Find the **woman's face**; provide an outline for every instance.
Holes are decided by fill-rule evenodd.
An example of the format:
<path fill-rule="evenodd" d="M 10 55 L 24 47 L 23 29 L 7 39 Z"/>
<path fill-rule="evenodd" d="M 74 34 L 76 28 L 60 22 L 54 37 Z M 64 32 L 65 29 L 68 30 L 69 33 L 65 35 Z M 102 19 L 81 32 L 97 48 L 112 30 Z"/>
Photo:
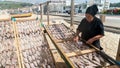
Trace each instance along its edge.
<path fill-rule="evenodd" d="M 88 22 L 90 22 L 95 18 L 90 14 L 86 13 L 85 15 Z"/>

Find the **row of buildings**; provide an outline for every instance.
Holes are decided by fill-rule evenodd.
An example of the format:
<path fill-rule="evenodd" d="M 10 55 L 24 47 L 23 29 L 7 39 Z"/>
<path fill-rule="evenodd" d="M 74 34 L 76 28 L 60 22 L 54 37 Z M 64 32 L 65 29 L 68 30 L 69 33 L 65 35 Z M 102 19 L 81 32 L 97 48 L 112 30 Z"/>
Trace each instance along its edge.
<path fill-rule="evenodd" d="M 109 9 L 110 3 L 110 1 L 108 0 L 87 0 L 86 2 L 78 4 L 74 3 L 75 7 L 75 12 L 85 12 L 86 8 L 90 6 L 90 5 L 97 4 L 98 6 L 99 12 L 101 12 L 105 10 Z M 53 12 L 65 12 L 69 10 L 70 10 L 70 3 L 71 5 L 70 1 L 72 0 L 50 0 L 48 1 L 52 1 L 49 5 L 49 10 Z M 75 1 L 76 0 L 74 0 L 74 1 Z"/>
<path fill-rule="evenodd" d="M 84 13 L 86 10 L 86 8 L 94 4 L 97 4 L 98 6 L 99 12 L 103 12 L 105 10 L 109 9 L 110 3 L 110 1 L 108 0 L 88 0 L 82 3 L 76 3 L 75 0 L 73 1 L 75 2 L 74 5 L 75 5 L 74 8 L 76 13 L 80 13 L 80 12 Z M 71 2 L 70 1 L 72 0 L 47 0 L 52 2 L 50 3 L 49 4 L 49 11 L 52 12 L 56 12 L 61 13 L 65 12 L 70 11 L 71 6 Z M 24 7 L 27 9 L 21 8 L 21 10 L 19 8 L 14 11 L 13 10 L 10 12 L 21 11 L 22 10 L 22 12 L 29 12 L 27 11 L 37 13 L 41 12 L 40 11 L 40 6 L 38 5 L 34 5 L 30 7 Z M 44 10 L 43 11 L 45 15 L 47 10 L 46 8 L 46 5 L 43 6 Z"/>

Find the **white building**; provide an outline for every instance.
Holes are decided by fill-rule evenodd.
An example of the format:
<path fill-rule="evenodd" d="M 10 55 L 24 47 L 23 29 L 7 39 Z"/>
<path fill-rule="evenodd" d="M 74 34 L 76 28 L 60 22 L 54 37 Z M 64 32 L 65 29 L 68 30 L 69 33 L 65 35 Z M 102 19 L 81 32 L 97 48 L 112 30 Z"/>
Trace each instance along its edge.
<path fill-rule="evenodd" d="M 105 10 L 109 9 L 110 3 L 110 1 L 108 0 L 89 0 L 87 1 L 86 2 L 86 3 L 79 4 L 78 6 L 79 6 L 81 11 L 84 12 L 86 11 L 87 7 L 88 7 L 94 4 L 98 4 L 97 5 L 100 13 L 101 12 Z"/>
<path fill-rule="evenodd" d="M 49 11 L 54 12 L 63 12 L 64 10 L 65 5 L 66 7 L 66 0 L 47 0 L 52 2 L 49 4 Z"/>
<path fill-rule="evenodd" d="M 76 3 L 73 4 L 76 5 L 75 7 L 75 11 L 78 12 L 79 9 L 81 12 L 85 12 L 87 8 L 87 7 L 91 6 L 91 5 L 96 4 L 98 5 L 99 12 L 102 12 L 102 11 L 109 9 L 109 6 L 110 6 L 110 1 L 109 0 L 87 0 L 85 3 L 83 3 L 76 5 Z M 53 1 L 49 4 L 49 7 L 50 9 L 49 9 L 50 11 L 54 11 L 54 12 L 62 12 L 66 10 L 70 10 L 71 3 L 70 2 L 71 2 L 71 0 L 48 0 L 48 1 Z M 76 7 L 77 6 L 77 7 Z"/>
<path fill-rule="evenodd" d="M 99 12 L 101 12 L 107 9 L 109 9 L 110 3 L 110 1 L 108 0 L 89 0 L 87 4 L 87 7 L 92 6 L 90 5 L 97 4 L 98 6 Z"/>

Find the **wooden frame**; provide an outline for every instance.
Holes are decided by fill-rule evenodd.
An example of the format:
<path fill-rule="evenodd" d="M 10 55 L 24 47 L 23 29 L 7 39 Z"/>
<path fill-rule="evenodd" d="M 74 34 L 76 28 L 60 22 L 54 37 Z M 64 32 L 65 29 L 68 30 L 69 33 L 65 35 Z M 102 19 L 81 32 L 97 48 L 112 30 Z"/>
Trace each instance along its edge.
<path fill-rule="evenodd" d="M 69 62 L 70 68 L 75 68 L 74 63 L 73 65 L 72 61 L 68 58 L 81 55 L 88 53 L 95 52 L 97 50 L 93 48 L 94 49 L 89 49 L 81 51 L 82 50 L 76 50 L 76 52 L 66 53 L 64 51 L 60 45 L 58 43 L 60 42 L 69 41 L 69 39 L 62 40 L 58 40 L 54 39 L 54 38 L 51 34 L 50 36 L 50 32 L 46 29 L 48 28 L 44 27 L 49 36 L 55 45 L 55 46 L 59 51 L 62 56 L 63 54 L 63 59 L 64 57 L 66 61 L 67 59 L 68 64 Z M 66 25 L 66 27 L 67 27 L 67 26 Z"/>
<path fill-rule="evenodd" d="M 65 52 L 63 48 L 62 50 L 62 46 L 58 43 L 64 43 L 62 42 L 71 41 L 66 39 L 66 40 L 57 41 L 59 40 L 53 39 L 55 38 L 51 35 L 50 34 L 46 27 L 44 27 L 49 36 L 55 45 L 56 49 L 57 48 L 61 55 L 65 60 L 65 62 L 66 60 L 68 64 L 69 62 L 69 68 L 75 68 L 74 64 L 70 59 L 70 58 L 82 55 L 94 52 L 99 52 L 100 56 L 101 54 L 103 58 L 103 56 L 107 57 L 102 59 L 105 59 L 108 63 L 112 63 L 110 62 L 111 61 L 116 62 L 115 61 L 115 60 L 110 57 L 99 49 L 94 46 L 94 45 L 90 44 L 86 45 L 92 47 L 92 48 L 84 50 L 79 50 L 79 49 L 72 52 L 68 53 Z M 83 43 L 84 42 L 86 41 L 82 39 Z M 109 61 L 107 60 L 109 60 L 111 60 Z M 106 65 L 105 67 L 107 67 Z M 108 58 L 109 59 L 107 59 L 107 58 Z"/>
<path fill-rule="evenodd" d="M 26 13 L 22 14 L 12 14 L 11 17 L 17 18 L 28 17 L 29 17 L 33 14 L 31 13 Z"/>
<path fill-rule="evenodd" d="M 16 45 L 12 45 L 16 48 L 15 52 L 17 56 L 17 63 L 19 68 L 23 68 L 21 61 L 21 57 L 19 44 L 18 37 L 18 33 L 16 29 L 17 27 L 16 26 L 16 22 L 12 21 L 9 19 L 3 19 L 5 20 L 0 20 L 1 21 L 9 21 L 9 22 L 13 29 L 14 39 L 14 40 L 13 44 L 16 43 L 14 44 Z"/>
<path fill-rule="evenodd" d="M 16 23 L 12 22 L 14 30 L 15 42 L 16 43 L 15 46 L 17 50 L 18 62 L 20 68 L 22 68 L 21 64 L 21 60 L 20 56 L 19 52 L 20 54 L 19 49 L 17 38 L 17 37 L 16 33 L 17 35 L 15 24 Z"/>
<path fill-rule="evenodd" d="M 36 18 L 24 19 L 20 19 L 16 18 L 16 22 L 20 22 L 29 21 L 36 20 Z"/>
<path fill-rule="evenodd" d="M 118 49 L 117 53 L 116 60 L 120 62 L 120 38 L 119 40 Z"/>
<path fill-rule="evenodd" d="M 66 53 L 66 56 L 71 57 L 82 55 L 93 52 L 97 51 L 94 49 L 88 49 L 86 50 L 79 51 L 68 53 Z"/>
<path fill-rule="evenodd" d="M 2 21 L 11 21 L 11 19 L 0 19 L 0 23 Z"/>
<path fill-rule="evenodd" d="M 34 19 L 26 20 L 28 19 L 24 20 L 16 20 L 18 21 L 14 22 L 15 24 L 16 30 L 17 40 L 19 48 L 19 55 L 20 53 L 21 63 L 21 67 L 24 68 L 25 68 L 25 65 L 22 63 L 24 63 L 23 59 L 23 55 L 21 50 L 20 49 L 21 49 L 20 44 L 21 46 L 20 42 L 21 42 L 19 39 L 18 33 L 19 34 L 17 29 L 18 27 L 16 25 L 17 23 L 21 23 L 22 22 L 36 20 Z"/>
<path fill-rule="evenodd" d="M 56 63 L 55 62 L 55 57 L 54 59 L 51 49 L 50 51 L 50 47 L 48 43 L 49 42 L 47 42 L 48 48 L 50 52 L 55 65 L 57 67 Z M 45 34 L 43 34 L 46 41 L 47 41 L 47 38 L 46 39 Z"/>
<path fill-rule="evenodd" d="M 23 55 L 21 50 L 20 49 L 21 49 L 20 44 L 21 46 L 20 42 L 18 34 L 19 34 L 17 28 L 19 28 L 15 25 L 18 23 L 24 22 L 27 21 L 33 21 L 31 20 L 35 21 L 33 20 L 39 21 L 37 23 L 39 24 L 40 23 L 39 20 L 33 19 L 28 20 L 30 19 L 26 20 L 28 19 L 24 20 L 18 20 L 12 23 L 14 23 L 15 34 L 16 36 L 16 43 L 18 44 L 16 44 L 18 48 L 18 49 L 17 49 L 19 53 L 18 54 L 20 58 L 19 60 L 19 64 L 22 65 L 18 67 L 23 68 L 25 68 L 25 65 L 22 63 L 24 63 L 23 59 Z M 48 48 L 52 57 L 53 61 L 54 64 L 55 62 L 55 61 L 53 57 L 52 53 L 49 48 L 49 45 Z M 46 41 L 46 38 L 44 34 L 43 34 L 45 39 Z M 48 45 L 48 42 L 47 43 Z"/>
<path fill-rule="evenodd" d="M 23 56 L 21 51 L 20 48 L 21 50 L 19 38 L 18 35 L 17 25 L 16 27 L 17 22 L 14 22 L 16 31 L 17 43 L 18 48 L 20 57 L 21 58 L 20 62 L 21 60 L 21 67 L 24 68 L 26 67 L 23 65 L 23 57 L 21 56 Z"/>

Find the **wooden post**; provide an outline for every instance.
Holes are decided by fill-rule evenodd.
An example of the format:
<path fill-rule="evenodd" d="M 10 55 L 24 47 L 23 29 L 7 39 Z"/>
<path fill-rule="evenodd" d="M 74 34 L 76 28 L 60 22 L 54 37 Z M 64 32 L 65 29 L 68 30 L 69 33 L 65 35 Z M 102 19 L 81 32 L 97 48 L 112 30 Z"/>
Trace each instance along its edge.
<path fill-rule="evenodd" d="M 14 31 L 15 41 L 14 39 L 15 43 L 15 47 L 17 51 L 16 52 L 18 59 L 18 64 L 19 68 L 23 68 L 22 65 L 21 60 L 19 47 L 17 37 L 16 26 L 16 22 L 13 22 L 12 20 L 12 24 Z"/>
<path fill-rule="evenodd" d="M 106 7 L 106 0 L 104 2 L 103 12 L 104 11 L 105 13 Z"/>
<path fill-rule="evenodd" d="M 118 50 L 117 53 L 116 60 L 120 61 L 120 38 L 119 40 Z"/>
<path fill-rule="evenodd" d="M 17 28 L 18 30 L 17 23 L 19 22 L 15 22 L 16 35 L 16 39 L 19 52 L 21 65 L 21 68 L 25 68 L 25 65 L 23 64 L 24 62 L 22 53 L 20 43 L 19 38 L 19 34 Z"/>
<path fill-rule="evenodd" d="M 74 12 L 74 0 L 71 0 L 71 10 L 70 10 L 71 22 L 70 27 L 73 27 L 74 18 L 73 20 Z"/>
<path fill-rule="evenodd" d="M 40 4 L 40 12 L 41 16 L 40 19 L 41 17 L 40 21 L 42 21 L 43 17 L 42 12 L 43 11 L 42 8 L 42 4 Z"/>
<path fill-rule="evenodd" d="M 47 20 L 49 26 L 49 0 L 47 3 Z"/>

